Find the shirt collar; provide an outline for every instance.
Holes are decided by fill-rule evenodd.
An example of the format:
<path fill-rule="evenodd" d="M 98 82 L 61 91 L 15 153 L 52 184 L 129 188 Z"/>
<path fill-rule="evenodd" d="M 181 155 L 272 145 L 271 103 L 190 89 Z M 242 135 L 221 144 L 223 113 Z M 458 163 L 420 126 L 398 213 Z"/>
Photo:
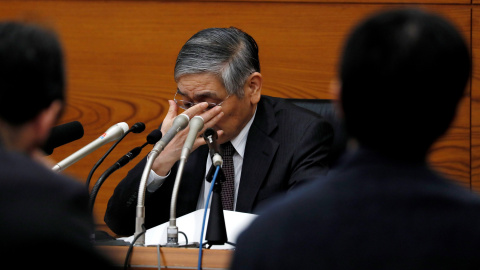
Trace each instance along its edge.
<path fill-rule="evenodd" d="M 256 114 L 256 109 L 255 112 L 251 119 L 249 121 L 241 131 L 235 138 L 231 140 L 231 142 L 237 153 L 243 158 L 244 156 L 245 148 L 249 130 L 252 124 Z"/>

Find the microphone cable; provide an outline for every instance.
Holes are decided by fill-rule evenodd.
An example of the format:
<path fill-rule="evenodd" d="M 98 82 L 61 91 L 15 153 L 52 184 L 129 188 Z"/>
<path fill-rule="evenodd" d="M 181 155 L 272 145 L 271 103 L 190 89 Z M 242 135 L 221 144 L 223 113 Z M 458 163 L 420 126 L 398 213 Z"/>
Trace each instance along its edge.
<path fill-rule="evenodd" d="M 155 144 L 161 139 L 162 135 L 161 131 L 158 129 L 154 129 L 147 137 L 147 141 L 141 147 L 136 147 L 128 152 L 127 154 L 123 156 L 114 164 L 105 171 L 100 177 L 94 185 L 90 193 L 89 198 L 89 202 L 90 210 L 93 214 L 93 209 L 97 194 L 101 186 L 110 175 L 117 170 L 125 165 L 133 159 L 138 156 L 144 147 L 149 144 Z"/>
<path fill-rule="evenodd" d="M 199 254 L 198 261 L 198 265 L 197 269 L 199 270 L 201 269 L 202 255 L 203 246 L 204 230 L 205 225 L 206 221 L 206 215 L 210 199 L 217 176 L 220 169 L 220 165 L 217 165 L 216 168 L 211 184 L 205 205 L 204 214 L 202 223 L 202 227 L 200 237 Z"/>
<path fill-rule="evenodd" d="M 145 129 L 145 124 L 141 122 L 137 122 L 126 132 L 124 133 L 122 137 L 113 144 L 110 148 L 96 163 L 91 170 L 86 180 L 86 182 L 87 192 L 89 189 L 90 183 L 91 177 L 92 179 L 93 174 L 98 167 L 116 146 L 122 141 L 125 136 L 131 132 L 136 133 L 140 133 L 144 131 Z"/>
<path fill-rule="evenodd" d="M 124 262 L 124 270 L 126 270 L 130 268 L 130 261 L 131 253 L 135 243 L 138 239 L 138 238 L 146 233 L 146 230 L 144 224 L 142 224 L 142 231 L 136 236 L 134 238 L 131 244 L 130 244 L 128 249 L 126 255 Z"/>
<path fill-rule="evenodd" d="M 142 229 L 141 233 L 134 237 L 133 241 L 130 244 L 125 257 L 123 270 L 127 270 L 131 267 L 130 262 L 132 251 L 134 247 L 135 242 L 137 241 L 139 237 L 145 234 L 146 234 L 147 230 L 145 228 L 144 224 L 142 224 Z M 160 247 L 165 247 L 157 243 L 157 255 L 158 269 L 162 268 L 161 265 Z M 188 246 L 188 239 L 185 233 L 181 232 L 178 232 L 186 237 L 187 244 Z M 167 265 L 166 268 L 168 268 Z"/>

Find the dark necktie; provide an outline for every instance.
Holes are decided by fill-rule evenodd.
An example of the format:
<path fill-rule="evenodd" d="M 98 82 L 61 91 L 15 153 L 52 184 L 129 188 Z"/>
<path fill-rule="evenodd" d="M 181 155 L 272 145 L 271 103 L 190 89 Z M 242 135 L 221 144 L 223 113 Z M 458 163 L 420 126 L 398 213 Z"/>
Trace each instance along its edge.
<path fill-rule="evenodd" d="M 230 141 L 221 145 L 223 152 L 223 163 L 222 168 L 225 175 L 225 181 L 222 185 L 222 190 L 221 194 L 223 207 L 224 210 L 233 210 L 234 202 L 234 177 L 235 173 L 233 161 L 233 154 L 236 152 Z"/>

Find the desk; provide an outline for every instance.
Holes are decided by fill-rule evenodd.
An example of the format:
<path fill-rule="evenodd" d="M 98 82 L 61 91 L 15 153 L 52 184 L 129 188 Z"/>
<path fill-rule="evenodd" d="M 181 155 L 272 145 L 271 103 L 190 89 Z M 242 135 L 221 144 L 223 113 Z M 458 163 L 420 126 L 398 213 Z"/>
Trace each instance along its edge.
<path fill-rule="evenodd" d="M 176 269 L 197 269 L 199 252 L 198 248 L 175 248 L 163 247 L 159 248 L 155 247 L 150 247 L 134 246 L 130 258 L 130 264 L 132 268 L 147 268 L 158 269 L 158 249 L 160 254 L 161 266 Z M 228 269 L 231 258 L 234 251 L 232 250 L 226 250 L 204 249 L 202 252 L 202 269 Z M 123 267 L 129 246 L 103 246 L 101 245 L 97 247 L 113 260 L 116 265 L 123 268 Z"/>

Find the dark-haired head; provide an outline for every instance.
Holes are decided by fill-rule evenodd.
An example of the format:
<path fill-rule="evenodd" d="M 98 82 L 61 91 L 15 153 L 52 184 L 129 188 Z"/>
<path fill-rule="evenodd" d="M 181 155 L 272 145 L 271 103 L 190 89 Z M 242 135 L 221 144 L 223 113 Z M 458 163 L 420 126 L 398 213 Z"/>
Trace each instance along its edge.
<path fill-rule="evenodd" d="M 356 27 L 346 41 L 340 65 L 341 94 L 340 98 L 344 113 L 347 132 L 361 144 L 399 157 L 423 159 L 430 146 L 448 129 L 455 115 L 459 101 L 463 95 L 471 70 L 471 60 L 468 47 L 460 33 L 450 22 L 438 15 L 418 9 L 397 9 L 378 13 L 368 18 Z"/>
<path fill-rule="evenodd" d="M 248 77 L 254 72 L 260 72 L 260 66 L 257 43 L 250 35 L 239 29 L 234 27 L 227 28 L 210 28 L 202 30 L 193 35 L 185 44 L 180 51 L 177 58 L 174 77 L 177 82 L 183 76 L 191 74 L 195 74 L 210 73 L 216 76 L 223 85 L 229 95 L 236 95 L 243 98 L 243 87 Z"/>
<path fill-rule="evenodd" d="M 9 21 L 0 23 L 0 119 L 13 126 L 21 125 L 33 119 L 43 110 L 49 107 L 52 102 L 56 100 L 64 101 L 65 78 L 64 73 L 63 53 L 58 38 L 54 32 L 43 27 L 30 23 Z"/>

